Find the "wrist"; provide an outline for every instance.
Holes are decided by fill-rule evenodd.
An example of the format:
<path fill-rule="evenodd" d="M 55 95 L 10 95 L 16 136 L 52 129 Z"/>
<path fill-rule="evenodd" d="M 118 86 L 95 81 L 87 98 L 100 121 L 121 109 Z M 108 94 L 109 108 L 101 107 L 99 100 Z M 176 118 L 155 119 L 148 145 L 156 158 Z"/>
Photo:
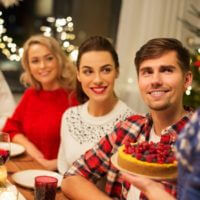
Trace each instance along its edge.
<path fill-rule="evenodd" d="M 160 193 L 165 192 L 164 189 L 161 184 L 156 182 L 152 182 L 151 184 L 145 186 L 147 187 L 144 188 L 144 192 L 145 196 L 146 196 L 150 199 L 156 200 L 160 198 L 158 197 L 157 199 L 157 197 Z"/>

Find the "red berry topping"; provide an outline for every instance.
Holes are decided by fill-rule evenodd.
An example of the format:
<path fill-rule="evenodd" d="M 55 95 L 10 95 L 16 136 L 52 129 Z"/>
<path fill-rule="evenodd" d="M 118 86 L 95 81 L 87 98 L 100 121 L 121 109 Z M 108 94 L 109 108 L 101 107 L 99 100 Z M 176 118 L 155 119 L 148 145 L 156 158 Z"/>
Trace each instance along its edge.
<path fill-rule="evenodd" d="M 137 159 L 140 160 L 152 163 L 161 163 L 159 164 L 168 163 L 172 163 L 176 160 L 175 159 L 174 153 L 171 146 L 168 142 L 170 137 L 167 136 L 169 135 L 165 135 L 165 137 L 163 137 L 162 142 L 156 143 L 151 142 L 149 143 L 146 141 L 139 143 L 130 143 L 128 144 L 126 143 L 124 152 L 131 155 Z"/>

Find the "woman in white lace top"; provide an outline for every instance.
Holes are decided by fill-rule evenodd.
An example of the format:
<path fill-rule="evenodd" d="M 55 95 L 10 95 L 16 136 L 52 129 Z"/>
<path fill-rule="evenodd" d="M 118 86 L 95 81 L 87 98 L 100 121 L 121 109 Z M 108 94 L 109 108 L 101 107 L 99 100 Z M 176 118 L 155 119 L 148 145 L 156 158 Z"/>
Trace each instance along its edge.
<path fill-rule="evenodd" d="M 75 160 L 79 158 L 86 151 L 92 147 L 104 136 L 112 132 L 115 124 L 135 113 L 124 103 L 118 99 L 114 91 L 114 85 L 119 73 L 119 65 L 117 53 L 111 43 L 105 38 L 98 36 L 93 36 L 86 40 L 79 48 L 79 53 L 77 61 L 77 96 L 81 105 L 66 110 L 62 117 L 61 130 L 61 142 L 58 155 L 58 169 L 61 174 L 65 173 Z"/>

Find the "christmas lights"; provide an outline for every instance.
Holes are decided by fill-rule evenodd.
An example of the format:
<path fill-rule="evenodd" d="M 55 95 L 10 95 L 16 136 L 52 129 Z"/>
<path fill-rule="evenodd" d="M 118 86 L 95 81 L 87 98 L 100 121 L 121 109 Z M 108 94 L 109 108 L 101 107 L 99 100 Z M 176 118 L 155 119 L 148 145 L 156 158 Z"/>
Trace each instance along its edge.
<path fill-rule="evenodd" d="M 197 108 L 200 106 L 200 94 L 199 96 L 200 90 L 200 44 L 199 40 L 200 36 L 200 29 L 197 25 L 190 22 L 189 20 L 185 19 L 180 19 L 185 27 L 194 35 L 189 37 L 186 40 L 187 43 L 190 48 L 194 50 L 192 51 L 191 52 L 191 63 L 190 65 L 193 76 L 193 81 L 192 85 L 188 87 L 186 91 L 186 95 L 184 97 L 184 104 L 187 105 Z M 191 5 L 191 9 L 189 11 L 190 14 L 194 17 L 198 19 L 200 19 L 200 11 L 198 7 L 194 4 L 195 5 Z"/>
<path fill-rule="evenodd" d="M 46 36 L 52 36 L 56 38 L 60 43 L 63 49 L 66 53 L 73 60 L 71 61 L 75 61 L 77 56 L 77 47 L 72 44 L 71 45 L 71 41 L 75 39 L 75 34 L 72 33 L 73 29 L 73 24 L 72 19 L 69 15 L 67 18 L 63 18 L 47 17 L 47 22 L 51 25 L 47 26 L 42 26 L 40 27 L 40 31 Z M 16 43 L 14 42 L 13 38 L 8 36 L 6 28 L 4 26 L 4 20 L 2 17 L 2 13 L 0 10 L 0 50 L 9 60 L 14 61 L 20 61 L 21 58 L 23 53 L 23 48 L 18 47 Z"/>
<path fill-rule="evenodd" d="M 41 26 L 40 29 L 43 33 L 44 35 L 49 36 L 54 36 L 60 43 L 65 52 L 68 54 L 72 53 L 76 48 L 72 43 L 71 45 L 71 41 L 75 39 L 75 34 L 72 33 L 73 29 L 74 30 L 73 26 L 72 17 L 68 16 L 67 18 L 61 18 L 49 17 L 46 19 L 49 24 L 49 26 Z M 71 57 L 75 59 L 76 52 L 75 54 L 74 52 L 72 57 L 71 55 Z"/>
<path fill-rule="evenodd" d="M 12 37 L 9 37 L 6 33 L 7 31 L 5 27 L 4 26 L 4 20 L 1 16 L 2 16 L 2 12 L 0 11 L 0 47 L 1 51 L 9 60 L 14 61 L 20 61 L 20 56 L 21 48 L 18 48 Z"/>

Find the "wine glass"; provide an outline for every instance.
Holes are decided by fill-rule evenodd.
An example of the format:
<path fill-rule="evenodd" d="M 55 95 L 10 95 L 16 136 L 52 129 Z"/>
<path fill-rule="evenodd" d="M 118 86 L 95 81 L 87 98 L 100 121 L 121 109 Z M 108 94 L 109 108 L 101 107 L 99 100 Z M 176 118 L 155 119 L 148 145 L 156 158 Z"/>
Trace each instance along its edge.
<path fill-rule="evenodd" d="M 0 166 L 5 164 L 9 159 L 10 155 L 10 138 L 9 134 L 4 132 L 0 132 Z"/>
<path fill-rule="evenodd" d="M 0 132 L 0 187 L 5 187 L 5 185 L 7 178 L 7 171 L 5 165 L 5 164 L 8 160 L 10 156 L 10 138 L 9 134 L 4 132 Z"/>

